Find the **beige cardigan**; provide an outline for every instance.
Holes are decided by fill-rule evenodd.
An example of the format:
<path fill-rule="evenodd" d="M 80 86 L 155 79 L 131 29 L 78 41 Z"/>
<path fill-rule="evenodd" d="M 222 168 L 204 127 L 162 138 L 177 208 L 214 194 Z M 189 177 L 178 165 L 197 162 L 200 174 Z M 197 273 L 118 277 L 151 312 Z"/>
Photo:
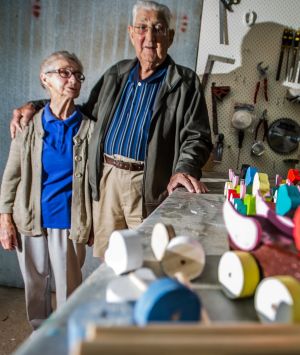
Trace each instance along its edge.
<path fill-rule="evenodd" d="M 42 234 L 41 217 L 41 192 L 42 170 L 42 152 L 44 131 L 42 125 L 42 111 L 35 115 L 34 119 L 12 140 L 9 156 L 3 176 L 0 197 L 0 213 L 12 213 L 14 221 L 19 232 L 27 236 L 36 236 Z M 86 243 L 89 236 L 92 223 L 91 200 L 87 172 L 87 164 L 88 144 L 95 123 L 84 116 L 78 132 L 73 139 L 74 144 L 73 153 L 73 182 L 71 216 L 71 225 L 70 238 L 81 243 Z"/>

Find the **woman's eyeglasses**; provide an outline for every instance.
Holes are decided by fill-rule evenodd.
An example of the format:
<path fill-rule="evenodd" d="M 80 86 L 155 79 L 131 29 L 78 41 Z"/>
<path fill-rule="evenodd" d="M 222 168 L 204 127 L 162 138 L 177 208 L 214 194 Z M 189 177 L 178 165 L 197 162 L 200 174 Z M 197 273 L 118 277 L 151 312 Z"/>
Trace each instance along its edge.
<path fill-rule="evenodd" d="M 82 82 L 86 79 L 85 78 L 84 74 L 79 71 L 73 71 L 67 68 L 62 68 L 55 70 L 51 70 L 45 73 L 46 74 L 52 73 L 56 73 L 60 75 L 60 77 L 65 78 L 70 78 L 73 74 L 77 81 Z"/>

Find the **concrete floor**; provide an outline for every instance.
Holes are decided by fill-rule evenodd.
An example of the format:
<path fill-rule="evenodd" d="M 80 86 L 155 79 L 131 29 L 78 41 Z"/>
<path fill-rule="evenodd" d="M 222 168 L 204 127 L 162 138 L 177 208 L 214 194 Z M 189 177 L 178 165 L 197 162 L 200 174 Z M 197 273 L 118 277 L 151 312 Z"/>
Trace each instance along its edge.
<path fill-rule="evenodd" d="M 20 344 L 30 336 L 32 330 L 27 320 L 26 316 L 25 305 L 24 290 L 22 289 L 6 287 L 0 286 L 0 355 L 8 355 L 12 353 Z"/>

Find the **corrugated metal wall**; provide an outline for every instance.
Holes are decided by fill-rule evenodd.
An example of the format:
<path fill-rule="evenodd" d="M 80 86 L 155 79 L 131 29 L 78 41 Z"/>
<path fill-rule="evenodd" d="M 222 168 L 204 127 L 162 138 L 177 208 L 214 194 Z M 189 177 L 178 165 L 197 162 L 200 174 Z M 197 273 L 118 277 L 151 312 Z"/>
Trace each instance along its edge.
<path fill-rule="evenodd" d="M 127 26 L 131 20 L 131 10 L 134 0 L 28 0 L 0 0 L 0 139 L 0 177 L 2 175 L 10 144 L 10 139 L 8 127 L 11 116 L 12 109 L 29 100 L 41 98 L 45 98 L 46 94 L 39 84 L 39 66 L 43 58 L 56 50 L 65 49 L 77 54 L 83 63 L 87 79 L 82 88 L 82 94 L 78 102 L 82 102 L 87 98 L 91 88 L 106 68 L 121 59 L 134 57 L 134 52 L 128 39 L 127 32 Z M 170 53 L 177 62 L 195 69 L 196 65 L 199 39 L 202 0 L 167 0 L 161 2 L 167 4 L 173 11 L 175 18 L 176 37 Z M 14 271 L 17 266 L 14 254 L 5 253 L 0 248 L 0 284 L 20 285 L 21 281 Z"/>

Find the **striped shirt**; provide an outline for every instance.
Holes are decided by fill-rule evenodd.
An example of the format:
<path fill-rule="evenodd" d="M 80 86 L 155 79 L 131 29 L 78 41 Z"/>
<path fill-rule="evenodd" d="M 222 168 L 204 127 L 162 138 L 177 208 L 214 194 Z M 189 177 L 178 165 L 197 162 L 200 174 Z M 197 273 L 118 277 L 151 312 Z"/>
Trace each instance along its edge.
<path fill-rule="evenodd" d="M 153 106 L 158 92 L 164 80 L 167 71 L 166 66 L 161 67 L 152 75 L 144 80 L 139 80 L 139 62 L 132 70 L 122 93 L 120 100 L 105 137 L 104 146 L 104 152 L 109 155 L 115 154 L 141 161 L 145 160 L 148 135 L 153 111 Z"/>

